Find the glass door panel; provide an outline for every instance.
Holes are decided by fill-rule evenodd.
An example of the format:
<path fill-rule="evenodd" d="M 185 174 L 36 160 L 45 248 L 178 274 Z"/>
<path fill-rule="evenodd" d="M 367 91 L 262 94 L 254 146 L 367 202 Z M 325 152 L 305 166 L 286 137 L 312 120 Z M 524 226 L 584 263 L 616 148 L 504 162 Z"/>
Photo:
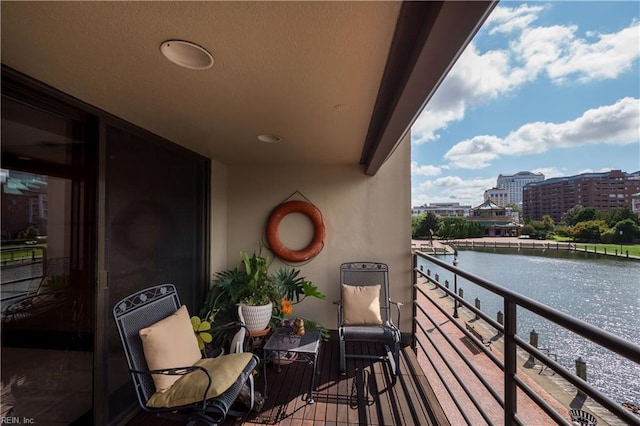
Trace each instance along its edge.
<path fill-rule="evenodd" d="M 91 212 L 91 177 L 85 162 L 87 126 L 81 121 L 46 112 L 2 95 L 2 170 L 0 174 L 2 203 L 1 230 L 1 272 L 0 297 L 2 329 L 1 368 L 2 382 L 0 415 L 5 419 L 16 418 L 38 424 L 66 424 L 91 418 L 93 391 L 93 355 L 94 257 L 90 248 L 93 235 Z"/>

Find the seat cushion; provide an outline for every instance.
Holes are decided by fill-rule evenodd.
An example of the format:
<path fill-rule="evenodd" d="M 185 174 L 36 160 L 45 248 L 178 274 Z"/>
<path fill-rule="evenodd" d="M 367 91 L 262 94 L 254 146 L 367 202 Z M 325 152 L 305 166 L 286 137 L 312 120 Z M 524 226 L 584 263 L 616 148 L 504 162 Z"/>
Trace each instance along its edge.
<path fill-rule="evenodd" d="M 152 370 L 185 367 L 191 366 L 202 357 L 186 306 L 182 305 L 175 313 L 152 325 L 139 331 L 148 368 Z M 157 392 L 166 392 L 181 376 L 153 374 L 152 376 Z"/>
<path fill-rule="evenodd" d="M 341 285 L 342 298 L 343 323 L 350 325 L 380 325 L 382 322 L 380 308 L 380 293 L 381 285 L 354 286 L 343 284 Z"/>
<path fill-rule="evenodd" d="M 146 405 L 151 408 L 169 408 L 187 405 L 202 401 L 208 382 L 206 374 L 198 370 L 181 377 L 165 392 L 156 392 L 148 401 Z M 195 365 L 205 368 L 211 375 L 212 383 L 207 395 L 207 399 L 219 396 L 234 384 L 254 356 L 250 353 L 239 353 L 226 355 L 216 358 L 208 358 L 197 361 Z"/>

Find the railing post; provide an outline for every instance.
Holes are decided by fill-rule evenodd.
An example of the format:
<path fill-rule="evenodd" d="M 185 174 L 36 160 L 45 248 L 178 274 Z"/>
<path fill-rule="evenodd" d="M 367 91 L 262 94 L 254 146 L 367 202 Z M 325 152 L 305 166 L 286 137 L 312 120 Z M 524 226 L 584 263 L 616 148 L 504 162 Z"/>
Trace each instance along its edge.
<path fill-rule="evenodd" d="M 576 375 L 586 382 L 587 378 L 587 368 L 586 361 L 584 361 L 581 357 L 577 357 L 579 358 L 575 360 L 575 365 Z M 580 397 L 586 397 L 586 395 L 580 390 L 578 390 L 577 396 Z"/>
<path fill-rule="evenodd" d="M 460 288 L 458 292 L 459 293 L 459 297 L 462 298 L 464 298 L 464 292 L 463 288 Z"/>
<path fill-rule="evenodd" d="M 454 298 L 454 308 L 453 317 L 455 318 L 459 318 L 458 309 L 458 302 L 457 298 Z M 457 297 L 458 294 L 457 287 L 457 273 L 454 273 L 454 293 Z M 457 249 L 454 249 L 454 255 L 453 266 L 457 268 L 458 264 L 457 251 Z"/>
<path fill-rule="evenodd" d="M 480 299 L 476 297 L 475 300 L 475 306 L 479 311 L 481 308 L 481 304 Z M 476 320 L 480 318 L 479 317 L 476 313 L 475 318 Z"/>
<path fill-rule="evenodd" d="M 504 325 L 504 314 L 500 311 L 498 311 L 497 316 L 497 322 L 502 325 Z"/>
<path fill-rule="evenodd" d="M 413 282 L 412 289 L 412 301 L 413 299 L 412 308 L 412 327 L 411 344 L 411 348 L 415 354 L 417 350 L 416 336 L 417 330 L 417 324 L 416 326 L 417 318 L 417 290 L 416 286 L 418 281 L 418 274 L 416 270 L 418 262 L 418 257 L 414 252 L 412 259 L 413 266 L 412 273 L 412 278 Z M 420 265 L 420 271 L 422 271 L 423 265 Z"/>
<path fill-rule="evenodd" d="M 504 382 L 505 426 L 510 426 L 516 424 L 517 402 L 517 388 L 515 379 L 517 366 L 516 357 L 516 344 L 515 340 L 516 330 L 516 304 L 505 297 L 504 304 L 506 319 L 504 327 Z"/>
<path fill-rule="evenodd" d="M 530 333 L 529 341 L 530 345 L 536 348 L 538 348 L 538 339 L 539 335 L 538 334 L 534 329 Z M 530 364 L 532 367 L 535 363 L 535 358 L 534 356 L 530 354 L 526 364 Z"/>

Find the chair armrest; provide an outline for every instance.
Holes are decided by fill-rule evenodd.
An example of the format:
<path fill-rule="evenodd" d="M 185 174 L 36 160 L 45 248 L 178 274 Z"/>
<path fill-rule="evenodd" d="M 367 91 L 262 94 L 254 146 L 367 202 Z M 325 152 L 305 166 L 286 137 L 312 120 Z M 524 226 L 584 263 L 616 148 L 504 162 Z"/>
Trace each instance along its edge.
<path fill-rule="evenodd" d="M 207 403 L 207 395 L 212 384 L 212 378 L 209 372 L 204 367 L 198 366 L 190 366 L 186 367 L 179 367 L 167 369 L 149 370 L 131 370 L 129 371 L 136 374 L 147 375 L 155 374 L 172 375 L 180 375 L 180 376 L 188 374 L 198 370 L 204 372 L 207 377 L 208 383 L 203 395 L 202 404 L 202 410 L 205 411 Z"/>
<path fill-rule="evenodd" d="M 333 301 L 333 304 L 337 305 L 337 326 L 339 330 L 342 324 L 342 305 L 341 300 L 335 300 L 337 301 Z"/>
<path fill-rule="evenodd" d="M 396 302 L 389 299 L 389 303 L 395 305 L 397 309 L 397 325 L 399 328 L 400 324 L 401 314 L 401 310 L 400 308 L 405 304 L 402 302 Z"/>

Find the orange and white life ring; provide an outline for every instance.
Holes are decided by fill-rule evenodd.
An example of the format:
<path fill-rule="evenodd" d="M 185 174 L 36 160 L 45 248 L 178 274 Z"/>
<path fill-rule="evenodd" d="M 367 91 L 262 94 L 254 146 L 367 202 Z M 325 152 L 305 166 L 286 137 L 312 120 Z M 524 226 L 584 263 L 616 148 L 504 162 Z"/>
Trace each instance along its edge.
<path fill-rule="evenodd" d="M 278 257 L 286 261 L 295 262 L 304 262 L 314 257 L 320 253 L 324 246 L 324 242 L 326 237 L 326 230 L 324 221 L 321 213 L 318 208 L 309 202 L 301 201 L 288 201 L 279 205 L 272 210 L 268 219 L 265 232 L 267 243 L 273 253 Z M 283 218 L 291 213 L 300 213 L 306 215 L 312 222 L 314 229 L 313 239 L 306 247 L 300 250 L 293 250 L 285 247 L 278 236 L 278 227 Z"/>

